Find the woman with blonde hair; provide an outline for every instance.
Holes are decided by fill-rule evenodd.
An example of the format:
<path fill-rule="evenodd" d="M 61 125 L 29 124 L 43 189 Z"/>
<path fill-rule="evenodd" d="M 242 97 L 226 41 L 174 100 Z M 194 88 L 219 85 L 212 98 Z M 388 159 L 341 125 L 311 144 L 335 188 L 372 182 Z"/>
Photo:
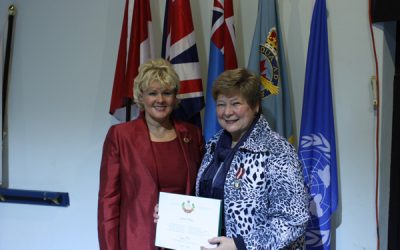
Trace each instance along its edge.
<path fill-rule="evenodd" d="M 100 184 L 98 206 L 98 230 L 100 249 L 115 250 L 124 249 L 155 249 L 155 226 L 153 222 L 153 209 L 158 200 L 159 191 L 183 194 L 193 194 L 198 168 L 201 162 L 203 145 L 203 137 L 199 128 L 189 123 L 174 120 L 170 115 L 178 103 L 177 95 L 179 88 L 179 80 L 178 76 L 170 64 L 162 58 L 156 60 L 150 60 L 139 67 L 139 72 L 134 82 L 134 101 L 139 104 L 142 111 L 136 120 L 112 126 L 108 132 L 104 143 L 100 174 Z"/>

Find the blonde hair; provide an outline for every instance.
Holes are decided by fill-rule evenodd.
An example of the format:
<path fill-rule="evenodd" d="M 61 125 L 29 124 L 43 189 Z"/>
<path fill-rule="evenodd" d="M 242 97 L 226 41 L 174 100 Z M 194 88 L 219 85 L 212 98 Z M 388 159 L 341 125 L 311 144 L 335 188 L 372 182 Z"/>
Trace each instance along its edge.
<path fill-rule="evenodd" d="M 261 101 L 262 95 L 260 91 L 261 82 L 260 78 L 255 75 L 244 68 L 235 68 L 237 69 L 227 70 L 220 74 L 214 83 L 212 90 L 212 96 L 215 101 L 220 94 L 229 96 L 238 92 L 244 98 L 251 108 L 254 108 L 260 105 Z"/>
<path fill-rule="evenodd" d="M 143 93 L 149 86 L 155 80 L 159 82 L 161 86 L 165 88 L 174 90 L 176 96 L 178 92 L 179 88 L 179 77 L 174 69 L 170 63 L 164 59 L 160 58 L 158 59 L 151 59 L 140 65 L 138 74 L 134 81 L 134 100 L 143 110 L 143 105 L 139 102 L 139 98 L 141 97 Z"/>

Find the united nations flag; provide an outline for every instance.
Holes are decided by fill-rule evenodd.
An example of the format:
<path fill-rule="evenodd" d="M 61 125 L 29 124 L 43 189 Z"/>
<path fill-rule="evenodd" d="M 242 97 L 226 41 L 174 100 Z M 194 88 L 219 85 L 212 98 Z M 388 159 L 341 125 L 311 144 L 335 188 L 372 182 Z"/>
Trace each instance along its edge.
<path fill-rule="evenodd" d="M 330 75 L 329 56 L 327 25 L 326 6 L 326 0 L 316 0 L 312 18 L 309 41 L 306 69 L 300 137 L 299 148 L 299 158 L 303 164 L 305 181 L 309 188 L 311 194 L 310 205 L 310 211 L 311 219 L 309 222 L 306 234 L 306 243 L 307 249 L 330 249 L 331 221 L 330 223 L 331 216 L 336 209 L 338 201 L 335 134 Z"/>

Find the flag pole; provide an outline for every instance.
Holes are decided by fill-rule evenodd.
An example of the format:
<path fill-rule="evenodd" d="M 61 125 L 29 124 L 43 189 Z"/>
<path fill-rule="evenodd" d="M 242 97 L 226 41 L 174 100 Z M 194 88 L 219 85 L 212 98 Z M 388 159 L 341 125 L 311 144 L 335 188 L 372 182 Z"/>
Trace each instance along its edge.
<path fill-rule="evenodd" d="M 3 70 L 3 77 L 2 82 L 3 80 L 2 93 L 2 117 L 1 150 L 1 174 L 0 187 L 8 187 L 8 150 L 7 127 L 8 127 L 6 123 L 7 115 L 6 104 L 7 106 L 7 99 L 9 72 L 11 57 L 12 40 L 13 28 L 14 17 L 16 12 L 16 9 L 14 5 L 10 5 L 8 11 L 7 37 L 6 42 L 6 47 Z"/>
<path fill-rule="evenodd" d="M 8 188 L 8 156 L 7 129 L 8 127 L 6 122 L 7 118 L 7 101 L 8 79 L 11 57 L 13 26 L 14 17 L 16 13 L 16 9 L 14 5 L 10 5 L 9 8 L 7 35 L 5 56 L 4 60 L 2 104 L 2 149 L 1 170 L 2 172 L 0 186 L 0 203 L 15 203 L 22 204 L 41 205 L 65 207 L 70 206 L 69 195 L 67 192 L 62 192 L 42 191 L 32 190 L 12 189 Z"/>
<path fill-rule="evenodd" d="M 127 122 L 131 120 L 131 112 L 132 98 L 126 97 L 125 98 L 126 115 L 125 120 Z"/>
<path fill-rule="evenodd" d="M 16 9 L 14 5 L 10 5 L 9 8 L 8 22 L 7 37 L 6 45 L 5 58 L 4 64 L 3 79 L 3 83 L 2 104 L 2 136 L 4 136 L 5 130 L 5 118 L 6 110 L 7 98 L 8 82 L 9 70 L 11 54 L 11 45 L 12 41 L 13 25 L 14 18 L 16 11 Z"/>

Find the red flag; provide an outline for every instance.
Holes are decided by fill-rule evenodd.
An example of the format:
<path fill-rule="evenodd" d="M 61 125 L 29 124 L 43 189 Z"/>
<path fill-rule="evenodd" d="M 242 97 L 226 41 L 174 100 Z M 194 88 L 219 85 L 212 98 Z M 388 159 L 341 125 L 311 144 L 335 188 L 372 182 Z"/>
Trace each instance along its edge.
<path fill-rule="evenodd" d="M 114 82 L 109 112 L 121 121 L 125 120 L 126 114 L 126 107 L 128 100 L 132 100 L 133 96 L 133 82 L 138 73 L 138 66 L 150 58 L 153 58 L 153 50 L 151 34 L 152 34 L 151 21 L 151 14 L 149 0 L 135 0 L 133 8 L 133 16 L 131 12 L 132 1 L 126 0 L 124 15 L 119 48 L 114 79 Z M 137 111 L 137 106 L 132 109 Z"/>

